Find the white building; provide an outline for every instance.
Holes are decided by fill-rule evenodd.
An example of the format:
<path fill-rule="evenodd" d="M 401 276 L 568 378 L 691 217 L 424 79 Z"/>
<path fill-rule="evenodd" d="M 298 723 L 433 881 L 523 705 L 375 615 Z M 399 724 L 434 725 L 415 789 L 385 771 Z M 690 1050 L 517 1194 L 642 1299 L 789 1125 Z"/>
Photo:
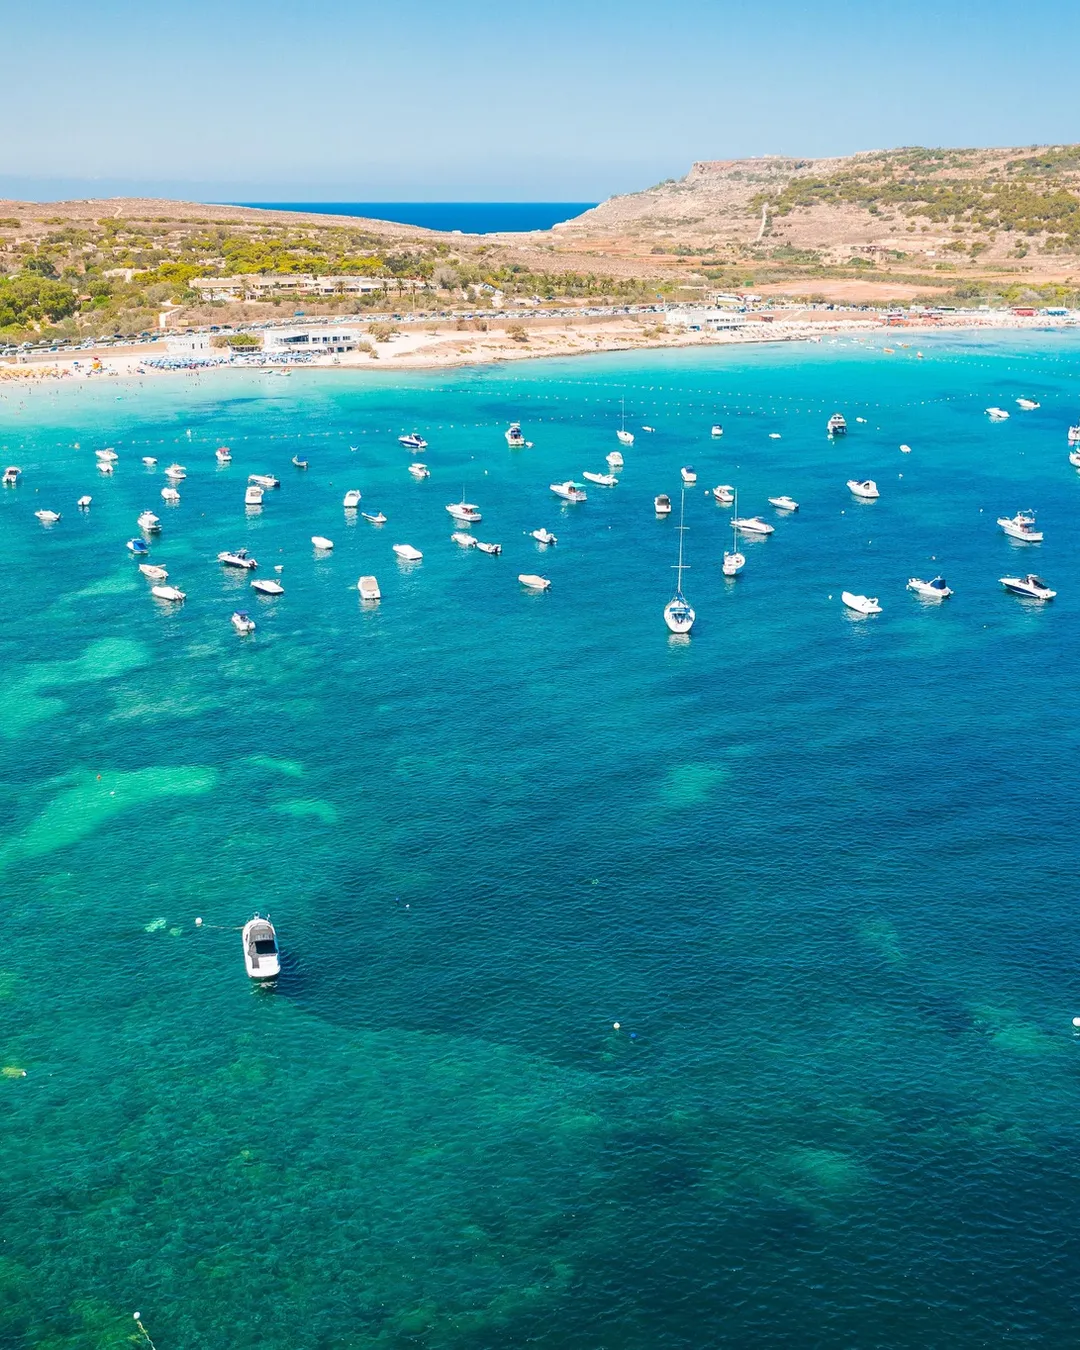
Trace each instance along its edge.
<path fill-rule="evenodd" d="M 665 317 L 667 326 L 683 329 L 687 331 L 726 331 L 740 329 L 745 326 L 746 320 L 742 314 L 724 309 L 702 308 L 687 308 L 668 311 Z"/>
<path fill-rule="evenodd" d="M 316 276 L 310 274 L 291 273 L 287 274 L 259 274 L 192 278 L 190 286 L 208 300 L 232 300 L 257 299 L 272 295 L 316 294 L 321 295 L 350 294 L 364 294 L 385 290 L 389 281 L 385 278 L 360 275 Z M 411 281 L 400 283 L 406 290 L 424 284 Z"/>
<path fill-rule="evenodd" d="M 299 328 L 267 329 L 263 336 L 263 351 L 268 355 L 287 353 L 300 353 L 316 356 L 329 353 L 338 354 L 354 350 L 358 342 L 364 340 L 359 330 L 334 327 L 327 328 Z"/>

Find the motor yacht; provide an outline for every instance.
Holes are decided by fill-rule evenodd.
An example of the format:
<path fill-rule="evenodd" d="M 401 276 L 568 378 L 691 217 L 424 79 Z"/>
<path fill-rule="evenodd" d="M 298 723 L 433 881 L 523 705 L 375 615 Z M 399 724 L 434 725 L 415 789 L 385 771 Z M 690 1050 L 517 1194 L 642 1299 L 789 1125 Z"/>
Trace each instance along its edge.
<path fill-rule="evenodd" d="M 257 561 L 250 556 L 246 547 L 237 550 L 220 552 L 217 556 L 217 560 L 224 565 L 245 570 L 253 570 L 257 568 Z"/>
<path fill-rule="evenodd" d="M 940 600 L 950 596 L 954 593 L 942 577 L 937 576 L 928 581 L 917 578 L 911 578 L 907 583 L 907 589 L 917 594 L 922 598 L 934 600 Z"/>
<path fill-rule="evenodd" d="M 764 535 L 768 535 L 775 532 L 775 527 L 759 516 L 744 518 L 734 518 L 731 523 L 735 529 L 746 533 Z"/>
<path fill-rule="evenodd" d="M 325 552 L 333 550 L 334 546 L 333 541 L 326 537 L 317 535 L 311 537 L 311 543 L 316 550 Z"/>
<path fill-rule="evenodd" d="M 422 560 L 423 555 L 421 551 L 408 544 L 396 544 L 392 546 L 393 550 L 399 559 L 406 562 L 416 562 Z"/>
<path fill-rule="evenodd" d="M 879 498 L 880 492 L 874 480 L 853 480 L 847 480 L 847 487 L 854 496 L 864 500 L 873 500 Z"/>
<path fill-rule="evenodd" d="M 583 471 L 582 477 L 587 480 L 602 487 L 612 487 L 617 486 L 618 480 L 613 473 L 596 473 L 588 471 Z"/>
<path fill-rule="evenodd" d="M 793 512 L 799 510 L 799 503 L 791 497 L 786 495 L 782 495 L 774 497 L 768 497 L 769 504 L 782 511 Z"/>
<path fill-rule="evenodd" d="M 855 612 L 865 615 L 872 615 L 881 613 L 882 609 L 876 598 L 871 598 L 864 595 L 843 591 L 841 597 L 844 605 Z"/>
<path fill-rule="evenodd" d="M 354 510 L 358 508 L 362 497 L 361 491 L 356 489 L 345 492 L 343 499 L 343 508 L 350 510 Z"/>
<path fill-rule="evenodd" d="M 151 511 L 144 511 L 138 516 L 137 521 L 138 526 L 144 531 L 149 532 L 160 532 L 161 526 L 159 517 Z"/>
<path fill-rule="evenodd" d="M 550 484 L 550 489 L 554 494 L 571 503 L 579 503 L 587 500 L 587 493 L 583 487 L 570 479 L 565 482 Z"/>
<path fill-rule="evenodd" d="M 531 537 L 542 545 L 553 545 L 557 544 L 557 536 L 545 528 L 541 527 L 531 532 Z"/>
<path fill-rule="evenodd" d="M 1056 596 L 1056 592 L 1049 587 L 1046 582 L 1033 573 L 1022 577 L 1003 577 L 999 579 L 1003 587 L 1009 591 L 1020 596 L 1041 601 L 1050 601 Z"/>
<path fill-rule="evenodd" d="M 39 521 L 44 524 L 51 524 L 61 520 L 61 514 L 47 509 L 38 509 L 34 514 Z"/>
<path fill-rule="evenodd" d="M 661 516 L 670 514 L 672 509 L 670 497 L 666 494 L 658 494 L 654 499 L 654 508 L 657 515 Z"/>
<path fill-rule="evenodd" d="M 606 456 L 606 462 L 613 471 L 624 467 L 624 458 L 620 451 L 613 451 Z"/>
<path fill-rule="evenodd" d="M 370 514 L 365 512 L 361 512 L 361 517 L 373 524 L 381 525 L 386 523 L 387 517 L 381 512 L 374 514 Z"/>
<path fill-rule="evenodd" d="M 451 540 L 464 548 L 471 548 L 476 547 L 477 541 L 474 536 L 466 532 L 456 531 L 450 535 Z"/>
<path fill-rule="evenodd" d="M 376 577 L 370 575 L 360 577 L 357 586 L 361 599 L 365 601 L 377 601 L 381 599 L 381 592 Z"/>
<path fill-rule="evenodd" d="M 238 633 L 246 635 L 256 630 L 256 622 L 244 611 L 235 611 L 231 617 L 231 623 Z"/>
<path fill-rule="evenodd" d="M 695 470 L 690 466 L 683 466 L 680 471 L 683 484 L 688 486 L 696 484 L 697 480 L 697 475 Z"/>
<path fill-rule="evenodd" d="M 161 566 L 144 563 L 140 563 L 137 568 L 144 576 L 151 580 L 158 581 L 165 581 L 168 577 L 168 573 L 166 568 Z"/>
<path fill-rule="evenodd" d="M 156 466 L 157 462 L 158 462 L 156 457 L 148 456 L 144 456 L 141 461 L 145 466 L 152 467 Z"/>
<path fill-rule="evenodd" d="M 162 489 L 160 494 L 163 501 L 172 504 L 178 503 L 182 497 L 176 488 L 170 486 Z"/>
<path fill-rule="evenodd" d="M 524 448 L 528 445 L 521 429 L 520 423 L 515 422 L 510 425 L 505 434 L 505 438 L 507 443 L 510 448 Z"/>
<path fill-rule="evenodd" d="M 291 458 L 291 462 L 294 467 L 305 470 L 309 467 L 309 461 L 305 459 L 301 459 L 295 455 Z"/>
<path fill-rule="evenodd" d="M 519 574 L 518 578 L 519 583 L 530 589 L 537 590 L 548 590 L 551 586 L 551 581 L 537 574 Z"/>
<path fill-rule="evenodd" d="M 173 586 L 167 585 L 155 585 L 151 587 L 151 594 L 155 597 L 162 600 L 176 603 L 183 602 L 186 598 L 186 593 Z"/>
<path fill-rule="evenodd" d="M 242 933 L 245 967 L 250 978 L 259 981 L 275 980 L 280 975 L 280 958 L 275 929 L 269 920 L 256 913 L 243 927 Z"/>
<path fill-rule="evenodd" d="M 477 505 L 463 501 L 456 503 L 447 504 L 445 509 L 455 520 L 467 523 L 475 523 L 481 520 L 482 516 Z"/>
<path fill-rule="evenodd" d="M 232 457 L 229 448 L 222 446 L 215 451 L 215 458 L 219 464 L 226 464 L 231 463 Z"/>
<path fill-rule="evenodd" d="M 841 413 L 835 413 L 829 419 L 827 425 L 827 433 L 831 436 L 838 436 L 846 434 L 847 430 L 847 425 L 846 420 Z"/>
<path fill-rule="evenodd" d="M 279 596 L 284 594 L 284 587 L 278 582 L 272 579 L 257 579 L 250 583 L 251 587 L 262 594 L 270 596 Z"/>
<path fill-rule="evenodd" d="M 79 509 L 85 510 L 89 508 L 92 502 L 92 497 L 88 495 L 84 495 L 77 500 L 77 505 Z"/>
<path fill-rule="evenodd" d="M 245 491 L 245 496 L 244 500 L 246 506 L 261 506 L 263 502 L 264 489 L 256 485 L 248 485 Z"/>
<path fill-rule="evenodd" d="M 675 569 L 677 573 L 677 582 L 675 594 L 664 608 L 663 617 L 667 627 L 673 634 L 686 634 L 690 632 L 696 619 L 695 611 L 682 593 L 682 575 L 685 568 L 683 558 L 683 544 L 686 528 L 684 522 L 685 490 L 681 498 L 678 559 Z"/>
<path fill-rule="evenodd" d="M 1039 402 L 1025 397 L 1019 397 L 1015 400 L 1018 407 L 1022 410 L 1027 411 L 1039 409 L 1041 405 Z"/>
<path fill-rule="evenodd" d="M 984 411 L 991 421 L 1000 422 L 1008 419 L 1010 417 L 1008 412 L 998 407 L 989 407 Z"/>
<path fill-rule="evenodd" d="M 21 469 L 16 466 L 10 466 L 4 469 L 2 480 L 3 486 L 17 486 L 21 473 Z"/>
<path fill-rule="evenodd" d="M 256 474 L 250 474 L 248 478 L 249 483 L 268 490 L 275 489 L 280 487 L 280 481 L 272 475 Z"/>
<path fill-rule="evenodd" d="M 1034 511 L 1019 511 L 1013 518 L 998 518 L 997 523 L 1004 533 L 1010 537 L 1026 543 L 1041 543 L 1044 537 L 1043 533 L 1035 528 L 1036 519 Z"/>
<path fill-rule="evenodd" d="M 717 502 L 724 505 L 728 505 L 733 503 L 735 499 L 734 488 L 730 485 L 719 485 L 712 490 L 714 498 Z"/>
<path fill-rule="evenodd" d="M 175 482 L 182 481 L 186 478 L 186 467 L 179 464 L 173 464 L 164 469 L 165 476 Z"/>
<path fill-rule="evenodd" d="M 501 555 L 502 547 L 500 544 L 488 543 L 476 540 L 476 548 L 483 553 L 493 556 Z"/>
<path fill-rule="evenodd" d="M 428 442 L 417 433 L 403 435 L 398 438 L 399 444 L 403 447 L 415 452 L 427 448 Z"/>
<path fill-rule="evenodd" d="M 414 462 L 408 466 L 408 470 L 414 478 L 421 480 L 430 477 L 430 472 L 425 464 Z"/>
<path fill-rule="evenodd" d="M 140 555 L 145 556 L 150 552 L 150 548 L 146 540 L 140 537 L 133 537 L 127 541 L 127 549 L 135 555 Z"/>
<path fill-rule="evenodd" d="M 723 435 L 723 427 L 719 424 L 714 424 L 711 428 L 711 437 L 717 438 Z"/>

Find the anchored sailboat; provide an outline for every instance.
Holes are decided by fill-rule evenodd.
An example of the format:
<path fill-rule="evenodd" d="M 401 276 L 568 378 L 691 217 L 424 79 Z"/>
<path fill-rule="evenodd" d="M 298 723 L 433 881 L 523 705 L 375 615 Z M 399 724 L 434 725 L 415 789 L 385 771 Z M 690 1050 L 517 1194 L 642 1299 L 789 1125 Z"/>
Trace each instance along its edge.
<path fill-rule="evenodd" d="M 692 628 L 696 618 L 695 612 L 683 595 L 681 586 L 683 570 L 686 570 L 683 560 L 683 549 L 685 494 L 685 489 L 682 494 L 680 513 L 678 562 L 676 566 L 677 574 L 677 584 L 675 596 L 664 608 L 664 621 L 669 630 L 676 634 L 688 634 Z"/>

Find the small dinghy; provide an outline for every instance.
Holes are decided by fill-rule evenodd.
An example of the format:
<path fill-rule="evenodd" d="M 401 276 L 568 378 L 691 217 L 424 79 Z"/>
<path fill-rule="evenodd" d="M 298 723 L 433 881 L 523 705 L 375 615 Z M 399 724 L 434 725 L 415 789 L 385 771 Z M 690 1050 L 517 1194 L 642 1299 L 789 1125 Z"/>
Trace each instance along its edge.
<path fill-rule="evenodd" d="M 148 456 L 144 456 L 141 461 L 145 466 L 152 467 L 156 466 L 157 462 L 156 457 Z"/>
<path fill-rule="evenodd" d="M 362 493 L 358 490 L 348 490 L 343 497 L 343 507 L 348 510 L 353 510 L 357 509 L 362 498 Z"/>
<path fill-rule="evenodd" d="M 642 425 L 641 430 L 646 433 L 655 433 L 655 427 L 648 425 Z"/>
<path fill-rule="evenodd" d="M 419 463 L 413 463 L 408 468 L 409 473 L 415 478 L 419 480 L 430 477 L 430 473 L 426 465 Z"/>
<path fill-rule="evenodd" d="M 428 442 L 417 433 L 403 435 L 398 438 L 399 444 L 411 451 L 419 451 L 427 448 Z"/>
<path fill-rule="evenodd" d="M 613 473 L 598 473 L 585 471 L 581 474 L 583 478 L 595 484 L 606 487 L 614 487 L 618 485 L 618 480 Z"/>
<path fill-rule="evenodd" d="M 423 555 L 421 551 L 408 544 L 396 544 L 392 546 L 393 550 L 400 560 L 408 562 L 416 562 L 422 560 Z"/>
<path fill-rule="evenodd" d="M 847 480 L 846 485 L 853 495 L 864 500 L 873 500 L 879 497 L 880 493 L 874 480 L 853 480 Z"/>
<path fill-rule="evenodd" d="M 456 543 L 463 548 L 472 548 L 476 547 L 478 542 L 474 536 L 468 533 L 459 531 L 451 534 L 451 541 Z"/>
<path fill-rule="evenodd" d="M 911 446 L 903 442 L 899 447 L 901 453 L 910 454 L 911 452 Z"/>
<path fill-rule="evenodd" d="M 180 500 L 180 493 L 175 487 L 166 487 L 161 490 L 161 496 L 163 500 L 169 503 L 178 503 Z"/>
<path fill-rule="evenodd" d="M 370 514 L 365 512 L 361 512 L 361 517 L 373 524 L 380 525 L 387 523 L 387 517 L 381 512 L 374 514 Z"/>
<path fill-rule="evenodd" d="M 250 584 L 252 588 L 261 593 L 270 596 L 278 596 L 284 594 L 284 587 L 277 581 L 270 579 L 255 579 Z"/>
<path fill-rule="evenodd" d="M 61 514 L 59 513 L 44 509 L 40 509 L 34 513 L 37 519 L 44 524 L 51 524 L 61 520 Z"/>
<path fill-rule="evenodd" d="M 381 599 L 381 593 L 376 576 L 361 576 L 356 586 L 363 601 L 377 601 Z"/>
<path fill-rule="evenodd" d="M 543 577 L 536 574 L 519 574 L 518 579 L 520 584 L 530 589 L 543 591 L 551 588 L 551 581 Z"/>
<path fill-rule="evenodd" d="M 843 604 L 853 611 L 865 615 L 881 614 L 882 609 L 876 598 L 871 598 L 864 595 L 843 591 L 841 597 Z"/>
<path fill-rule="evenodd" d="M 721 424 L 714 424 L 711 428 L 711 436 L 715 438 L 719 437 L 723 435 L 723 429 Z"/>
<path fill-rule="evenodd" d="M 498 544 L 476 541 L 476 546 L 479 551 L 492 556 L 497 556 L 501 554 L 502 550 L 502 546 Z"/>
<path fill-rule="evenodd" d="M 150 552 L 150 548 L 147 542 L 142 537 L 133 537 L 127 541 L 127 547 L 129 551 L 136 555 L 146 555 Z"/>
<path fill-rule="evenodd" d="M 793 512 L 799 510 L 799 503 L 791 497 L 786 495 L 782 495 L 774 497 L 768 497 L 768 503 L 777 509 L 789 512 Z"/>
<path fill-rule="evenodd" d="M 275 489 L 280 487 L 280 481 L 272 475 L 250 474 L 248 480 L 249 484 L 253 484 L 268 490 Z"/>
<path fill-rule="evenodd" d="M 249 978 L 259 981 L 275 980 L 280 974 L 280 958 L 275 929 L 269 919 L 256 914 L 243 926 L 242 935 L 245 965 Z"/>
<path fill-rule="evenodd" d="M 215 458 L 219 464 L 226 464 L 231 463 L 232 458 L 231 453 L 228 447 L 222 446 L 215 451 Z"/>
<path fill-rule="evenodd" d="M 256 624 L 245 611 L 235 611 L 231 617 L 231 623 L 238 633 L 245 635 L 255 631 Z"/>
<path fill-rule="evenodd" d="M 907 584 L 907 589 L 925 599 L 940 600 L 950 596 L 954 593 L 942 577 L 937 576 L 928 581 L 917 578 L 910 578 Z"/>
<path fill-rule="evenodd" d="M 542 545 L 553 545 L 557 544 L 557 535 L 544 528 L 540 528 L 531 532 L 531 537 Z"/>
<path fill-rule="evenodd" d="M 185 466 L 178 464 L 173 464 L 164 469 L 165 476 L 174 481 L 183 481 L 186 477 L 186 470 Z"/>
<path fill-rule="evenodd" d="M 88 495 L 78 498 L 77 504 L 78 508 L 84 510 L 88 509 L 92 502 L 92 497 Z"/>
<path fill-rule="evenodd" d="M 314 548 L 318 551 L 332 551 L 334 547 L 333 541 L 324 536 L 311 536 L 311 542 Z"/>
<path fill-rule="evenodd" d="M 301 459 L 297 456 L 294 455 L 291 460 L 291 463 L 296 467 L 300 469 L 307 469 L 309 466 L 309 461 L 305 459 Z"/>
<path fill-rule="evenodd" d="M 138 526 L 143 530 L 149 532 L 160 532 L 160 519 L 156 514 L 150 511 L 144 511 L 138 516 L 137 521 Z"/>
<path fill-rule="evenodd" d="M 147 578 L 154 581 L 165 581 L 168 577 L 168 573 L 166 567 L 144 563 L 140 563 L 138 569 Z"/>
<path fill-rule="evenodd" d="M 173 586 L 165 585 L 154 585 L 151 589 L 151 594 L 157 598 L 169 602 L 181 602 L 185 600 L 186 596 L 184 592 Z"/>
<path fill-rule="evenodd" d="M 262 487 L 255 485 L 249 485 L 245 491 L 245 506 L 261 506 L 263 501 L 264 491 Z"/>
<path fill-rule="evenodd" d="M 224 565 L 245 570 L 254 570 L 258 565 L 256 560 L 250 556 L 246 547 L 233 551 L 222 551 L 217 556 L 217 560 Z"/>
<path fill-rule="evenodd" d="M 728 505 L 733 503 L 735 499 L 735 495 L 734 488 L 730 485 L 718 485 L 712 490 L 712 494 L 717 502 L 723 505 Z"/>
<path fill-rule="evenodd" d="M 16 466 L 10 466 L 4 469 L 2 480 L 3 486 L 17 486 L 21 473 L 21 469 Z"/>

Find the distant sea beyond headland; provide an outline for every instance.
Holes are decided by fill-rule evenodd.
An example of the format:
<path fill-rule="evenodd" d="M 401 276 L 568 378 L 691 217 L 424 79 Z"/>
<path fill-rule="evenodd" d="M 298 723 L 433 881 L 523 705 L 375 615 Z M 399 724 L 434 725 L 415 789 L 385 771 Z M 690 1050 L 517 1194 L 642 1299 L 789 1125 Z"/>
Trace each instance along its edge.
<path fill-rule="evenodd" d="M 244 202 L 232 204 L 255 208 L 356 216 L 409 224 L 442 231 L 460 231 L 466 233 L 487 233 L 549 229 L 553 225 L 578 215 L 594 206 L 594 202 Z"/>

